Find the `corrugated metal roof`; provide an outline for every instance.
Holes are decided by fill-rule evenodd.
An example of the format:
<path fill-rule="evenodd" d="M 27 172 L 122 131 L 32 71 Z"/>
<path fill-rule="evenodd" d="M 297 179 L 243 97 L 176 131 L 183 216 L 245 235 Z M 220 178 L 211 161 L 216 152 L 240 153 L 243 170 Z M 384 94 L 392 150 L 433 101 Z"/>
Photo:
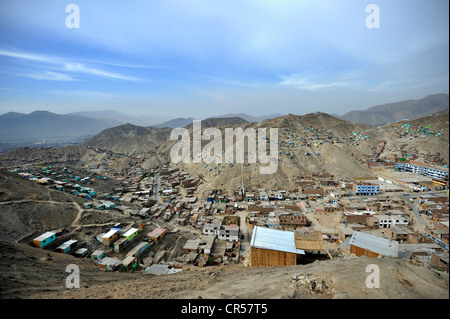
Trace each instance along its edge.
<path fill-rule="evenodd" d="M 191 239 L 187 241 L 183 247 L 183 249 L 195 250 L 198 249 L 199 243 L 200 245 L 200 240 L 198 239 Z"/>
<path fill-rule="evenodd" d="M 71 240 L 67 241 L 62 244 L 55 249 L 65 249 L 72 245 L 73 244 L 77 242 L 77 240 Z"/>
<path fill-rule="evenodd" d="M 159 264 L 154 264 L 147 268 L 146 269 L 146 273 L 156 275 L 172 274 L 177 272 L 182 271 L 182 269 L 170 268 L 168 267 L 170 266 Z"/>
<path fill-rule="evenodd" d="M 110 257 L 106 257 L 99 262 L 100 265 L 111 266 L 116 266 L 121 264 L 121 261 L 117 259 Z"/>
<path fill-rule="evenodd" d="M 355 231 L 352 236 L 350 240 L 350 245 L 352 245 L 377 253 L 381 255 L 388 256 L 398 257 L 398 242 L 375 236 L 365 233 L 359 231 Z"/>
<path fill-rule="evenodd" d="M 295 243 L 295 237 L 294 232 L 288 231 L 276 230 L 258 226 L 255 226 L 253 230 L 251 242 L 251 246 L 257 248 L 288 252 L 298 254 L 305 254 L 304 250 L 297 249 Z"/>
<path fill-rule="evenodd" d="M 47 232 L 35 238 L 34 240 L 39 241 L 41 241 L 50 237 L 56 234 L 53 232 Z"/>
<path fill-rule="evenodd" d="M 130 229 L 126 231 L 123 235 L 125 237 L 127 237 L 138 231 L 138 229 L 136 228 L 130 228 Z"/>
<path fill-rule="evenodd" d="M 111 229 L 111 230 L 107 232 L 107 233 L 102 236 L 102 238 L 109 238 L 113 236 L 116 232 L 119 232 L 115 229 Z"/>
<path fill-rule="evenodd" d="M 104 254 L 104 251 L 100 249 L 99 249 L 95 251 L 94 251 L 91 256 L 99 256 Z"/>
<path fill-rule="evenodd" d="M 153 231 L 147 234 L 148 237 L 153 237 L 163 234 L 166 230 L 167 229 L 159 228 L 155 228 Z"/>

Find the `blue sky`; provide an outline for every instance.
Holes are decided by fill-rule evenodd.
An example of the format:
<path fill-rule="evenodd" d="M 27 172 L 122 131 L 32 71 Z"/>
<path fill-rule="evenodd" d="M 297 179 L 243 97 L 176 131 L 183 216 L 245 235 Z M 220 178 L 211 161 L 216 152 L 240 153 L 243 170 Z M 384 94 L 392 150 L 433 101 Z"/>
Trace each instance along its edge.
<path fill-rule="evenodd" d="M 43 109 L 61 114 L 78 111 L 113 110 L 135 115 L 152 115 L 156 117 L 204 117 L 229 113 L 243 112 L 254 115 L 277 113 L 304 114 L 315 111 L 339 114 L 376 105 L 438 93 L 449 93 L 449 35 L 448 0 L 168 0 L 154 1 L 132 0 L 127 1 L 79 0 L 1 0 L 0 7 L 0 114 L 12 111 L 26 113 Z M 80 8 L 80 29 L 66 28 L 66 6 L 73 3 Z M 380 28 L 366 28 L 367 15 L 366 6 L 372 3 L 380 8 Z"/>

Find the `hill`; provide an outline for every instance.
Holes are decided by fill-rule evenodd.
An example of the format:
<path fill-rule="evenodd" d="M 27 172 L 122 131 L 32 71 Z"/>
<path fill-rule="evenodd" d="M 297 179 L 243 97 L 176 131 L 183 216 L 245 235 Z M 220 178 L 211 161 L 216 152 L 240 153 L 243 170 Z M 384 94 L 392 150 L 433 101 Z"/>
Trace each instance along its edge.
<path fill-rule="evenodd" d="M 151 125 L 155 128 L 166 128 L 164 127 L 174 128 L 183 127 L 187 125 L 193 121 L 195 119 L 190 117 L 191 118 L 179 118 L 173 119 L 163 123 L 156 125 Z"/>
<path fill-rule="evenodd" d="M 161 144 L 170 143 L 169 138 L 172 129 L 171 127 L 157 128 L 149 126 L 150 127 L 144 127 L 133 125 L 129 123 L 115 127 L 107 129 L 94 136 L 81 144 L 91 147 L 98 148 L 116 153 L 128 155 L 135 155 L 145 153 L 152 150 Z M 238 118 L 226 118 L 224 119 L 218 118 L 208 119 L 202 121 L 202 126 L 207 127 L 227 125 L 235 125 L 246 122 L 245 120 Z M 186 126 L 187 127 L 192 127 L 192 121 Z"/>
<path fill-rule="evenodd" d="M 421 99 L 406 100 L 394 103 L 390 103 L 382 105 L 377 105 L 365 110 L 352 111 L 338 117 L 348 121 L 362 123 L 370 125 L 378 125 L 399 120 L 406 119 L 412 120 L 431 115 L 437 113 L 449 111 L 449 94 L 436 94 L 434 95 L 429 95 Z"/>
<path fill-rule="evenodd" d="M 231 127 L 256 130 L 260 128 L 278 128 L 278 168 L 275 174 L 267 175 L 260 174 L 260 163 L 251 163 L 242 167 L 238 164 L 221 162 L 217 164 L 198 163 L 177 164 L 185 171 L 195 178 L 201 178 L 205 182 L 201 187 L 236 189 L 241 187 L 243 178 L 246 187 L 261 188 L 281 188 L 294 189 L 295 181 L 299 175 L 315 173 L 317 174 L 328 173 L 340 178 L 373 177 L 364 165 L 356 159 L 373 154 L 373 148 L 377 143 L 377 129 L 371 126 L 347 122 L 324 113 L 312 113 L 303 116 L 297 115 L 288 115 L 255 123 L 244 122 L 240 124 L 214 125 L 222 131 L 222 149 L 225 153 L 225 137 L 224 128 Z M 351 137 L 353 132 L 372 136 L 359 145 L 351 146 L 347 144 L 345 139 Z M 171 165 L 178 166 L 170 162 L 169 153 L 175 141 L 168 141 L 161 144 L 159 151 Z M 155 163 L 151 156 L 142 163 L 142 167 L 146 169 L 157 166 L 159 162 Z M 320 140 L 329 138 L 337 143 L 324 143 Z M 209 126 L 202 121 L 202 129 Z M 192 125 L 186 126 L 191 132 L 192 138 Z M 205 145 L 210 141 L 204 140 L 201 145 Z M 247 151 L 247 141 L 245 141 L 245 151 Z"/>
<path fill-rule="evenodd" d="M 116 127 L 107 129 L 103 131 L 84 142 L 82 144 L 86 146 L 107 150 L 116 153 L 128 155 L 134 155 L 147 152 L 162 142 L 167 140 L 170 135 L 171 129 L 169 128 L 159 129 L 151 127 L 144 127 L 133 125 L 128 123 Z"/>
<path fill-rule="evenodd" d="M 107 128 L 114 126 L 115 124 L 108 121 L 98 119 L 94 119 L 80 116 L 64 115 L 57 114 L 46 111 L 36 111 L 29 114 L 25 114 L 10 112 L 0 116 L 0 139 L 4 141 L 62 137 L 74 137 L 94 135 Z"/>
<path fill-rule="evenodd" d="M 417 160 L 424 161 L 430 153 L 440 157 L 444 164 L 449 162 L 448 146 L 449 134 L 448 113 L 431 116 L 409 121 L 401 121 L 377 127 L 360 123 L 349 122 L 324 113 L 317 112 L 304 115 L 288 115 L 255 123 L 251 123 L 239 118 L 209 119 L 202 121 L 202 129 L 213 126 L 219 128 L 222 133 L 222 148 L 225 152 L 224 128 L 230 127 L 246 129 L 251 128 L 255 131 L 259 128 L 278 128 L 278 164 L 276 173 L 268 176 L 260 174 L 260 163 L 252 163 L 243 166 L 231 163 L 207 164 L 180 164 L 181 168 L 195 178 L 202 178 L 204 188 L 241 188 L 243 176 L 245 187 L 266 188 L 285 188 L 292 189 L 298 176 L 302 174 L 321 174 L 326 173 L 342 179 L 367 178 L 374 178 L 361 159 L 368 157 L 378 156 L 382 158 L 401 157 L 407 153 L 416 155 Z M 18 148 L 0 156 L 0 165 L 12 166 L 32 162 L 63 163 L 77 163 L 84 162 L 93 164 L 93 160 L 101 160 L 103 151 L 125 155 L 117 161 L 112 171 L 125 170 L 134 165 L 131 156 L 143 155 L 141 169 L 149 169 L 166 164 L 177 166 L 170 160 L 170 151 L 175 142 L 169 139 L 172 128 L 161 129 L 125 124 L 107 129 L 79 145 L 53 148 Z M 379 141 L 386 143 L 382 153 L 377 154 L 376 149 Z M 431 128 L 426 135 L 418 132 L 426 126 Z M 186 126 L 191 132 L 192 139 L 192 123 Z M 201 145 L 205 146 L 210 141 L 204 140 Z M 94 152 L 97 147 L 101 152 Z M 269 138 L 266 145 L 269 146 Z"/>
<path fill-rule="evenodd" d="M 278 113 L 269 115 L 257 116 L 252 116 L 244 113 L 240 113 L 236 114 L 228 113 L 228 114 L 207 118 L 202 120 L 202 123 L 205 122 L 204 125 L 210 126 L 221 125 L 221 124 L 212 124 L 211 120 L 230 118 L 239 118 L 246 121 L 251 122 L 259 122 L 264 120 L 274 118 L 282 115 Z M 156 125 L 151 125 L 156 128 L 161 128 L 168 127 L 173 128 L 184 127 L 190 124 L 195 118 L 190 117 L 188 118 L 178 118 Z M 229 123 L 231 124 L 233 122 L 228 122 L 225 120 L 223 120 L 222 125 Z"/>
<path fill-rule="evenodd" d="M 266 115 L 258 116 L 252 116 L 245 113 L 230 113 L 228 114 L 222 115 L 214 117 L 215 118 L 221 118 L 238 117 L 243 119 L 249 122 L 259 122 L 268 119 L 276 118 L 277 117 L 282 116 L 282 114 L 278 113 Z"/>

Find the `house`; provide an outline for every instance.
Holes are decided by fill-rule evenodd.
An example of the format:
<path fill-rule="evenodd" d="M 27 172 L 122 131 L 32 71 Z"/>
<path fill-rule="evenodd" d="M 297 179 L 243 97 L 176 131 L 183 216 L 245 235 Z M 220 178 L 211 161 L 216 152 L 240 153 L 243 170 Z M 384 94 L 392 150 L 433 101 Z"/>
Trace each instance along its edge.
<path fill-rule="evenodd" d="M 279 215 L 278 216 L 278 222 L 280 226 L 285 227 L 293 227 L 308 226 L 309 222 L 305 216 L 300 216 L 289 214 L 281 214 Z"/>
<path fill-rule="evenodd" d="M 341 226 L 338 227 L 338 240 L 342 242 L 348 238 L 352 238 L 351 237 L 353 234 L 353 229 L 350 227 L 345 227 L 341 225 Z"/>
<path fill-rule="evenodd" d="M 128 244 L 130 242 L 126 239 L 128 238 L 121 238 L 117 240 L 113 243 L 113 248 L 115 252 L 120 253 L 124 246 Z"/>
<path fill-rule="evenodd" d="M 161 228 L 157 227 L 159 228 L 156 228 L 145 236 L 144 240 L 150 240 L 154 242 L 156 242 L 160 239 L 163 238 L 166 233 L 166 229 Z"/>
<path fill-rule="evenodd" d="M 56 234 L 53 232 L 47 232 L 33 239 L 33 244 L 37 246 L 38 247 L 42 248 L 52 242 L 56 239 Z"/>
<path fill-rule="evenodd" d="M 403 217 L 399 216 L 379 215 L 372 216 L 379 220 L 379 227 L 382 228 L 388 228 L 399 225 L 403 225 L 405 226 L 409 224 L 409 220 Z"/>
<path fill-rule="evenodd" d="M 448 252 L 444 252 L 434 251 L 431 256 L 431 259 L 430 264 L 438 267 L 444 271 L 448 272 L 449 270 L 448 264 L 449 262 L 449 254 Z"/>
<path fill-rule="evenodd" d="M 267 201 L 269 200 L 269 196 L 267 192 L 265 191 L 260 191 L 260 200 L 263 201 Z"/>
<path fill-rule="evenodd" d="M 398 244 L 395 240 L 390 240 L 372 235 L 358 231 L 355 231 L 352 236 L 350 240 L 350 252 L 354 254 L 359 257 L 363 255 L 373 258 L 375 258 L 380 255 L 387 256 L 398 257 Z"/>
<path fill-rule="evenodd" d="M 144 241 L 134 247 L 128 252 L 126 256 L 130 256 L 137 257 L 150 247 L 150 243 Z"/>
<path fill-rule="evenodd" d="M 189 239 L 185 244 L 183 247 L 183 251 L 188 252 L 198 252 L 199 250 L 200 240 L 198 239 Z"/>
<path fill-rule="evenodd" d="M 83 207 L 86 209 L 91 209 L 93 207 L 93 203 L 91 202 L 87 202 L 83 204 Z"/>
<path fill-rule="evenodd" d="M 380 190 L 380 188 L 379 184 L 355 182 L 353 185 L 353 193 L 358 196 L 361 195 L 377 195 Z"/>
<path fill-rule="evenodd" d="M 128 239 L 126 240 L 130 241 L 136 237 L 139 233 L 139 229 L 135 228 L 130 228 L 130 229 L 126 231 L 126 232 L 122 234 L 122 237 Z"/>
<path fill-rule="evenodd" d="M 76 246 L 78 241 L 76 240 L 70 240 L 65 242 L 56 248 L 59 251 L 65 254 L 69 252 L 70 250 Z"/>
<path fill-rule="evenodd" d="M 110 201 L 103 201 L 102 204 L 103 204 L 105 209 L 110 210 L 111 210 L 115 209 L 116 204 Z"/>
<path fill-rule="evenodd" d="M 99 267 L 111 271 L 117 270 L 122 264 L 123 263 L 119 260 L 115 258 L 110 257 L 106 257 L 101 260 L 100 261 L 98 264 Z"/>
<path fill-rule="evenodd" d="M 403 242 L 408 240 L 409 231 L 406 228 L 394 226 L 395 227 L 391 227 L 386 230 L 386 234 L 393 240 L 395 240 L 399 242 Z"/>
<path fill-rule="evenodd" d="M 278 191 L 276 191 L 275 194 L 275 200 L 283 200 L 284 196 L 282 192 Z"/>
<path fill-rule="evenodd" d="M 139 211 L 138 215 L 140 216 L 138 217 L 144 218 L 144 219 L 149 217 L 150 215 L 150 209 L 152 208 L 146 207 L 144 208 L 143 208 Z"/>
<path fill-rule="evenodd" d="M 102 240 L 101 240 L 104 245 L 109 246 L 119 235 L 119 231 L 115 229 L 111 229 L 111 230 L 101 236 Z"/>
<path fill-rule="evenodd" d="M 123 267 L 126 271 L 136 266 L 136 258 L 132 256 L 127 256 L 122 262 Z"/>
<path fill-rule="evenodd" d="M 74 252 L 74 255 L 77 257 L 86 257 L 88 252 L 88 249 L 86 248 L 80 248 Z"/>
<path fill-rule="evenodd" d="M 203 227 L 202 233 L 206 235 L 213 235 L 215 236 L 217 231 L 220 227 L 220 224 L 209 223 L 205 223 Z"/>
<path fill-rule="evenodd" d="M 305 254 L 304 250 L 297 249 L 295 242 L 295 237 L 294 232 L 277 230 L 258 226 L 253 227 L 252 237 L 250 243 L 251 249 L 251 266 L 269 266 L 292 265 L 297 265 L 297 256 Z"/>
<path fill-rule="evenodd" d="M 216 239 L 215 237 L 211 237 L 209 235 L 204 245 L 203 246 L 203 253 L 209 255 L 210 255 L 214 246 Z"/>
<path fill-rule="evenodd" d="M 240 239 L 240 233 L 239 226 L 235 225 L 229 225 L 217 230 L 217 238 L 222 240 L 233 241 L 239 241 Z"/>
<path fill-rule="evenodd" d="M 104 251 L 99 249 L 100 250 L 95 250 L 91 255 L 91 260 L 95 261 L 100 260 L 104 257 Z"/>
<path fill-rule="evenodd" d="M 353 223 L 362 224 L 367 224 L 368 218 L 369 218 L 374 215 L 375 215 L 375 212 L 365 210 L 363 211 L 347 211 L 343 213 L 343 218 L 345 223 L 350 224 L 355 224 Z"/>

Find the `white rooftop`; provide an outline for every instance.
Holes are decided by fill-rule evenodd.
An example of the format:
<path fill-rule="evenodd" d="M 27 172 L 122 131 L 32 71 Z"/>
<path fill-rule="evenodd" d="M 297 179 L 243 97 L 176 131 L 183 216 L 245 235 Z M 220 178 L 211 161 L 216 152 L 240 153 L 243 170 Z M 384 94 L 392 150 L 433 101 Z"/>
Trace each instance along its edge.
<path fill-rule="evenodd" d="M 118 230 L 112 229 L 111 230 L 107 232 L 107 233 L 102 236 L 102 238 L 109 238 L 115 234 L 115 233 L 119 231 L 116 231 Z"/>
<path fill-rule="evenodd" d="M 288 231 L 277 230 L 258 226 L 255 226 L 253 230 L 251 242 L 251 246 L 257 248 L 273 250 L 286 252 L 298 254 L 305 254 L 304 250 L 296 249 L 295 242 L 295 237 L 294 232 Z"/>
<path fill-rule="evenodd" d="M 390 240 L 365 233 L 359 231 L 355 231 L 352 236 L 350 240 L 350 245 L 352 245 L 386 256 L 398 257 L 398 244 L 395 240 Z"/>
<path fill-rule="evenodd" d="M 50 237 L 56 234 L 53 232 L 47 232 L 35 238 L 34 240 L 41 241 Z"/>
<path fill-rule="evenodd" d="M 125 237 L 127 237 L 138 231 L 138 229 L 136 228 L 131 228 L 122 235 Z"/>

